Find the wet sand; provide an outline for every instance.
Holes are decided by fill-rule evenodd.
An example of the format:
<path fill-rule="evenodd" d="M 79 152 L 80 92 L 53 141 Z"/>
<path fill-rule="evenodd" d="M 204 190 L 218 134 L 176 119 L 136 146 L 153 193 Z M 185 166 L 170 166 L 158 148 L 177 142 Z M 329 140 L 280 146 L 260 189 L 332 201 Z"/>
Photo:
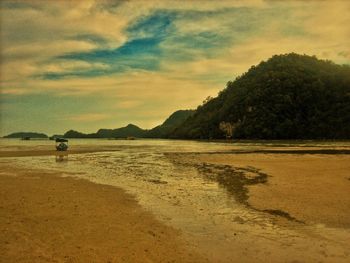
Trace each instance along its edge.
<path fill-rule="evenodd" d="M 348 243 L 350 222 L 348 212 L 350 207 L 349 186 L 350 155 L 328 154 L 242 153 L 165 153 L 166 158 L 175 164 L 196 167 L 199 176 L 206 180 L 214 181 L 235 199 L 249 210 L 258 211 L 259 215 L 268 218 L 264 224 L 251 217 L 236 216 L 228 221 L 217 221 L 218 227 L 225 238 L 221 240 L 201 234 L 193 238 L 173 228 L 173 224 L 157 220 L 151 213 L 145 212 L 133 197 L 118 188 L 65 177 L 59 172 L 51 170 L 23 170 L 15 166 L 18 157 L 28 153 L 21 152 L 10 161 L 1 162 L 0 183 L 0 230 L 3 234 L 0 238 L 0 261 L 11 262 L 164 262 L 347 262 L 350 256 Z M 78 153 L 102 151 L 107 149 L 90 148 L 85 147 L 68 153 Z M 41 149 L 39 155 L 50 155 L 54 152 Z M 33 150 L 28 156 L 38 156 L 38 150 Z M 13 156 L 7 151 L 3 156 Z M 202 213 L 213 213 L 209 210 Z M 198 198 L 195 194 L 190 198 Z"/>
<path fill-rule="evenodd" d="M 157 221 L 152 214 L 143 210 L 132 197 L 120 189 L 110 186 L 94 184 L 84 180 L 79 180 L 67 177 L 59 177 L 59 173 L 50 171 L 24 170 L 2 165 L 0 179 L 0 262 L 12 263 L 27 262 L 111 262 L 208 262 L 205 258 L 199 256 L 191 251 L 191 246 L 182 240 L 180 232 Z"/>
<path fill-rule="evenodd" d="M 185 157 L 195 163 L 207 164 L 226 165 L 238 168 L 242 168 L 253 167 L 268 176 L 266 183 L 247 185 L 248 191 L 248 204 L 254 208 L 263 211 L 287 213 L 292 217 L 307 224 L 323 224 L 329 227 L 339 227 L 350 228 L 350 155 L 308 154 L 270 154 L 256 153 L 246 154 L 242 153 L 238 154 L 218 154 L 192 154 Z"/>
<path fill-rule="evenodd" d="M 0 158 L 3 157 L 18 157 L 39 156 L 62 156 L 70 154 L 80 154 L 87 153 L 100 152 L 111 151 L 115 151 L 115 149 L 103 148 L 89 147 L 81 148 L 73 150 L 69 150 L 64 152 L 60 152 L 50 149 L 53 147 L 44 147 L 44 149 L 34 150 L 0 150 Z"/>

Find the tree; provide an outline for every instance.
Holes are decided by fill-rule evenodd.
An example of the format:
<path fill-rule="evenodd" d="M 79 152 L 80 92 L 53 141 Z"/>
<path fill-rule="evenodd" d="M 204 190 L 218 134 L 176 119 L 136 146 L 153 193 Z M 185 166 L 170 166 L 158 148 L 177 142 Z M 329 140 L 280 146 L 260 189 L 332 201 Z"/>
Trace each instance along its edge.
<path fill-rule="evenodd" d="M 205 105 L 206 104 L 214 98 L 210 96 L 207 96 L 205 100 L 203 100 L 202 105 Z"/>

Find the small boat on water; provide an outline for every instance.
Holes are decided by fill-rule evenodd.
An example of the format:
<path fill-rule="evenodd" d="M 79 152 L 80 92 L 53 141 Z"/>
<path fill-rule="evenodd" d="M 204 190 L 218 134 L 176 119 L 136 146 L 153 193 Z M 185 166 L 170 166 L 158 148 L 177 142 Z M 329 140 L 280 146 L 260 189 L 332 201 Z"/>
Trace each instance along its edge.
<path fill-rule="evenodd" d="M 68 140 L 63 138 L 56 138 L 56 150 L 59 151 L 66 151 L 68 148 Z"/>

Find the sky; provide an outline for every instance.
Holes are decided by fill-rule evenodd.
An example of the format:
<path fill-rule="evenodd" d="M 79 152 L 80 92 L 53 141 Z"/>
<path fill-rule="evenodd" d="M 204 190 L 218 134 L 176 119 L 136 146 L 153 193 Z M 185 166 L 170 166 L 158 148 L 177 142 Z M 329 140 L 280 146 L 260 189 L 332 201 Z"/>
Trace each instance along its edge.
<path fill-rule="evenodd" d="M 70 129 L 86 132 L 95 132 L 100 128 L 117 128 L 132 123 L 143 128 L 151 128 L 162 123 L 173 112 L 180 109 L 194 109 L 208 96 L 215 97 L 228 81 L 233 80 L 254 65 L 274 55 L 293 52 L 312 55 L 341 64 L 350 64 L 350 1 L 301 1 L 254 0 L 250 1 L 204 1 L 158 1 L 154 0 L 136 1 L 109 0 L 53 1 L 11 1 L 1 0 L 0 5 L 0 72 L 1 101 L 0 110 L 0 136 L 19 131 L 34 131 L 49 134 L 61 134 Z"/>

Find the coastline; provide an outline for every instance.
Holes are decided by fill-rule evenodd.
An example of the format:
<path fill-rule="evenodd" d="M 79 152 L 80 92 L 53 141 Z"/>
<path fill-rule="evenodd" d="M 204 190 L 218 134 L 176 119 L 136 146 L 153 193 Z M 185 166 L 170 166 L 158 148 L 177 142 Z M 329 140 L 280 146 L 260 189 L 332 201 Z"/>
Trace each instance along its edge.
<path fill-rule="evenodd" d="M 229 166 L 235 169 L 245 169 L 250 167 L 268 175 L 267 183 L 247 185 L 248 195 L 246 202 L 249 206 L 261 211 L 278 211 L 284 212 L 299 221 L 314 224 L 323 224 L 333 227 L 343 227 L 350 228 L 350 216 L 347 212 L 350 208 L 350 174 L 350 156 L 348 147 L 338 147 L 331 149 L 324 147 L 304 147 L 308 149 L 297 147 L 285 149 L 279 147 L 268 148 L 260 150 L 237 150 L 231 152 L 185 153 L 166 153 L 170 160 L 182 164 L 196 166 L 201 174 L 200 167 L 204 165 L 210 170 L 210 165 Z M 76 154 L 120 151 L 114 147 L 93 147 L 81 147 L 63 152 L 58 152 L 49 148 L 26 150 L 0 150 L 0 158 L 7 158 L 45 156 L 54 156 L 59 157 Z"/>
<path fill-rule="evenodd" d="M 166 160 L 182 170 L 181 165 L 187 165 L 189 169 L 197 170 L 202 182 L 208 181 L 222 189 L 233 203 L 237 201 L 244 208 L 227 221 L 214 221 L 221 218 L 209 216 L 213 211 L 205 209 L 192 217 L 198 221 L 199 235 L 195 236 L 190 235 L 182 228 L 170 221 L 163 221 L 153 209 L 145 211 L 146 206 L 120 188 L 102 184 L 97 184 L 81 179 L 74 179 L 74 175 L 66 172 L 43 168 L 28 169 L 20 168 L 15 164 L 23 158 L 12 157 L 1 162 L 0 183 L 0 211 L 1 215 L 0 232 L 5 233 L 0 241 L 3 245 L 0 249 L 0 259 L 6 262 L 73 262 L 144 262 L 237 262 L 244 258 L 245 262 L 259 262 L 265 260 L 292 262 L 298 260 L 313 262 L 346 262 L 349 257 L 347 240 L 349 236 L 349 219 L 347 213 L 350 202 L 348 195 L 347 172 L 349 168 L 349 155 L 333 154 L 310 154 L 207 152 L 170 152 L 165 154 Z M 205 235 L 200 228 L 208 225 L 200 225 L 203 218 L 219 225 L 219 236 Z M 105 152 L 118 151 L 117 147 L 91 147 L 76 148 L 76 153 L 93 152 Z M 244 213 L 250 211 L 257 212 L 265 221 L 259 223 L 254 216 L 245 217 Z M 237 176 L 238 171 L 238 185 L 229 185 L 232 181 L 226 179 Z M 30 156 L 34 156 L 43 149 L 33 149 Z M 168 190 L 160 190 L 159 196 L 168 194 Z M 157 187 L 162 188 L 164 184 L 154 181 Z M 243 184 L 248 179 L 255 183 Z M 194 193 L 190 198 L 201 198 Z M 164 185 L 171 185 L 171 181 Z"/>
<path fill-rule="evenodd" d="M 19 149 L 21 150 L 10 149 L 0 150 L 0 158 L 9 157 L 20 157 L 41 156 L 56 156 L 74 154 L 92 153 L 96 152 L 117 151 L 119 150 L 111 147 L 79 147 L 73 150 L 70 149 L 66 151 L 59 151 L 55 150 L 52 146 L 45 146 L 41 148 L 33 150 L 34 149 L 25 150 Z"/>
<path fill-rule="evenodd" d="M 2 166 L 0 178 L 0 233 L 0 261 L 11 263 L 12 262 L 169 262 L 207 262 L 207 260 L 193 252 L 182 238 L 180 232 L 157 221 L 151 213 L 144 210 L 134 198 L 120 189 L 111 186 L 95 184 L 84 180 L 67 177 L 60 177 L 60 173 L 37 170 L 19 169 L 12 166 Z"/>

